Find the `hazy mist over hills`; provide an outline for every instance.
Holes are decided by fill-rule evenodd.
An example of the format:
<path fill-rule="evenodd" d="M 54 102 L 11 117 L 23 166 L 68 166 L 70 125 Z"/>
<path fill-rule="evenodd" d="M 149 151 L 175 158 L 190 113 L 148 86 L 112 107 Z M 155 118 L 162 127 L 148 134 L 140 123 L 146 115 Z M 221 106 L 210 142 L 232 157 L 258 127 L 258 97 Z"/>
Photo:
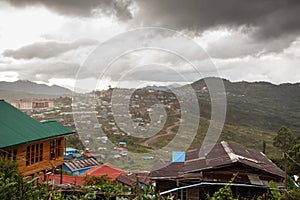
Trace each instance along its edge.
<path fill-rule="evenodd" d="M 51 86 L 49 86 L 45 84 L 38 84 L 30 81 L 24 80 L 18 80 L 20 81 L 12 82 L 3 82 L 5 81 L 0 82 L 0 98 L 6 99 L 7 100 L 11 100 L 25 98 L 36 98 L 40 99 L 45 98 L 51 98 L 59 96 L 68 96 L 72 95 L 72 91 L 63 87 L 55 85 Z"/>

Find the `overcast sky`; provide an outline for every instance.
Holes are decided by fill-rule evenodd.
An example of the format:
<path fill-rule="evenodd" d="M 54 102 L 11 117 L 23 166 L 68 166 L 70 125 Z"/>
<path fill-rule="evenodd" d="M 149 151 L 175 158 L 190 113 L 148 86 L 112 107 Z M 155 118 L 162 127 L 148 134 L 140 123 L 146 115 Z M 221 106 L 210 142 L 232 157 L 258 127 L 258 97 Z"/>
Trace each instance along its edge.
<path fill-rule="evenodd" d="M 0 0 L 0 81 L 14 81 L 19 79 L 65 86 L 74 86 L 76 75 L 89 57 L 103 42 L 109 41 L 103 55 L 114 53 L 115 46 L 111 45 L 111 38 L 117 38 L 128 31 L 143 27 L 160 27 L 177 31 L 186 36 L 203 48 L 215 65 L 219 76 L 234 81 L 268 81 L 276 84 L 288 82 L 292 83 L 300 82 L 300 0 L 150 0 L 50 0 Z M 101 78 L 102 87 L 108 84 L 114 84 L 119 81 L 143 84 L 147 82 L 185 82 L 179 78 L 191 73 L 194 80 L 199 79 L 208 74 L 210 65 L 205 65 L 198 74 L 188 67 L 188 63 L 167 52 L 145 49 L 145 50 L 131 53 L 121 57 L 105 72 L 105 66 L 98 65 L 91 69 L 87 69 L 84 78 L 90 80 Z M 193 48 L 187 47 L 187 43 L 183 43 L 165 34 L 149 34 L 148 38 L 158 41 L 167 47 L 175 42 L 178 49 L 193 54 Z M 137 37 L 136 42 L 129 38 L 118 42 L 117 46 L 129 46 L 133 43 L 143 43 L 143 37 Z M 203 55 L 195 54 L 191 59 L 196 62 L 201 62 Z"/>

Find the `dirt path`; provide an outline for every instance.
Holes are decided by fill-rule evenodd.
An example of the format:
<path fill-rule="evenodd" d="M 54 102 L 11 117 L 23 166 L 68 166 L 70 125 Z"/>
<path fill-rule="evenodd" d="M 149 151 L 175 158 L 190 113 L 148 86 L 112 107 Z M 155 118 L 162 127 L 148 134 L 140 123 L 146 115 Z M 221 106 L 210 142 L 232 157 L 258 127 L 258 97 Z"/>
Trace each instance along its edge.
<path fill-rule="evenodd" d="M 154 150 L 159 149 L 158 147 L 151 145 L 154 141 L 155 142 L 158 138 L 163 137 L 164 137 L 175 134 L 177 133 L 172 132 L 172 129 L 180 125 L 180 121 L 176 121 L 172 126 L 167 127 L 165 131 L 167 133 L 162 134 L 158 134 L 148 139 L 142 143 L 142 145 L 152 147 Z"/>

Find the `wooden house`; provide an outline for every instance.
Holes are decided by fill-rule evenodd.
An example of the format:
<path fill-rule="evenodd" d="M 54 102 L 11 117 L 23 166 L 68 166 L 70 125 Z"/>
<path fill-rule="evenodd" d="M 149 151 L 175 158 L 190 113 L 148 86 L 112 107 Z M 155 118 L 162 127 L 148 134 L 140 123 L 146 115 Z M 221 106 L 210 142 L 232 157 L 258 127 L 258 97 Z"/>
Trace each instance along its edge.
<path fill-rule="evenodd" d="M 211 195 L 219 189 L 224 186 L 236 175 L 231 185 L 233 192 L 236 196 L 243 197 L 251 199 L 255 199 L 264 193 L 268 190 L 270 181 L 274 181 L 277 185 L 282 187 L 284 181 L 285 173 L 263 154 L 252 150 L 243 148 L 237 145 L 223 141 L 214 145 L 213 145 L 210 152 L 206 154 L 200 154 L 200 149 L 191 150 L 186 152 L 185 161 L 183 162 L 173 162 L 169 164 L 165 164 L 150 173 L 150 179 L 156 183 L 157 190 L 163 195 L 167 195 L 171 194 L 175 196 L 175 199 L 206 199 L 208 193 Z"/>
<path fill-rule="evenodd" d="M 58 167 L 62 167 L 64 160 L 65 136 L 74 133 L 72 130 L 55 121 L 50 121 L 40 122 L 25 114 L 13 106 L 2 100 L 0 100 L 0 155 L 6 159 L 12 159 L 17 161 L 19 169 L 25 176 L 33 175 L 39 172 L 53 171 Z"/>

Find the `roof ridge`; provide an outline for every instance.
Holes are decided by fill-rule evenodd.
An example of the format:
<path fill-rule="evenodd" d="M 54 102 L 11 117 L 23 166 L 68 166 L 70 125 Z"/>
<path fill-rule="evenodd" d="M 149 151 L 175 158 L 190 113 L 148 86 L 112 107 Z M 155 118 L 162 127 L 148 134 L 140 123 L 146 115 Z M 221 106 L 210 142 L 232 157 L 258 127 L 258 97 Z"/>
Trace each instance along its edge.
<path fill-rule="evenodd" d="M 53 119 L 48 119 L 50 120 L 45 120 L 39 121 L 44 124 L 46 123 L 53 122 L 59 122 L 57 120 Z"/>
<path fill-rule="evenodd" d="M 228 142 L 224 141 L 221 141 L 221 145 L 222 145 L 225 151 L 229 157 L 232 162 L 235 162 L 239 160 L 239 156 L 233 152 L 232 148 L 230 147 Z"/>
<path fill-rule="evenodd" d="M 239 160 L 240 159 L 242 159 L 250 161 L 256 163 L 261 163 L 255 159 L 254 159 L 247 157 L 239 155 L 235 153 L 234 152 L 230 146 L 231 145 L 227 142 L 223 141 L 221 143 L 224 149 L 230 158 L 232 162 L 235 162 Z M 246 147 L 245 149 L 247 150 Z"/>

